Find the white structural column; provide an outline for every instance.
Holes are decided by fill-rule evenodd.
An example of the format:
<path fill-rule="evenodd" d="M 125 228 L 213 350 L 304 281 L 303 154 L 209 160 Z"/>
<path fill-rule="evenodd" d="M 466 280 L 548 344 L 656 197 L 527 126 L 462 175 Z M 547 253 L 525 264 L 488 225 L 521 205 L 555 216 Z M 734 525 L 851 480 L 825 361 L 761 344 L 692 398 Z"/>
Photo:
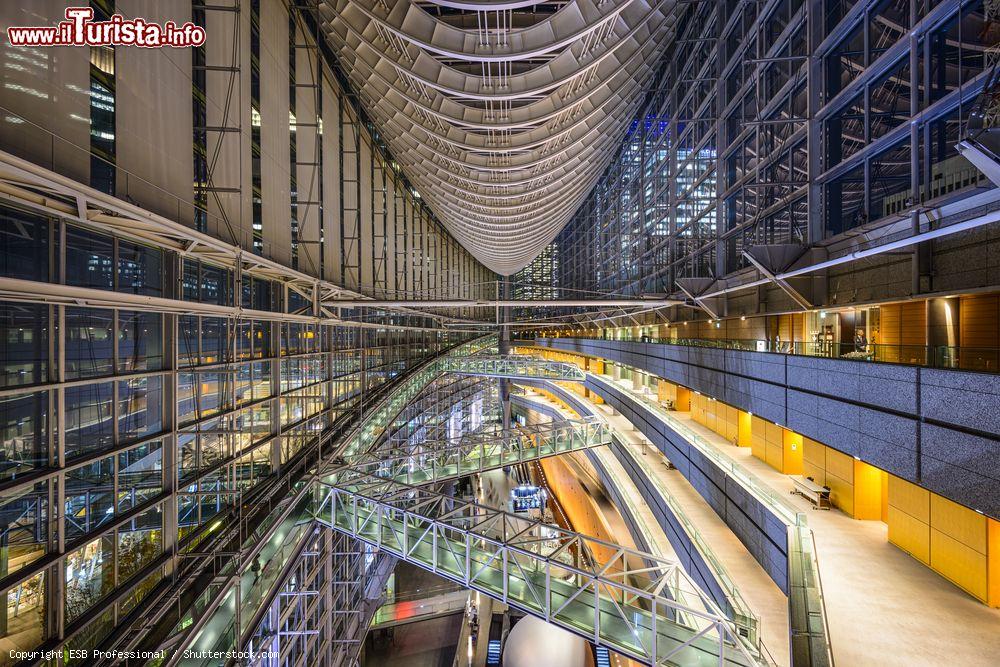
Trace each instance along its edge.
<path fill-rule="evenodd" d="M 656 54 L 674 27 L 677 0 L 572 0 L 563 3 L 487 0 L 451 1 L 320 0 L 320 17 L 323 29 L 356 90 L 407 177 L 454 236 L 488 267 L 506 276 L 522 268 L 550 243 L 588 194 L 618 145 L 643 95 L 642 90 L 657 61 Z"/>

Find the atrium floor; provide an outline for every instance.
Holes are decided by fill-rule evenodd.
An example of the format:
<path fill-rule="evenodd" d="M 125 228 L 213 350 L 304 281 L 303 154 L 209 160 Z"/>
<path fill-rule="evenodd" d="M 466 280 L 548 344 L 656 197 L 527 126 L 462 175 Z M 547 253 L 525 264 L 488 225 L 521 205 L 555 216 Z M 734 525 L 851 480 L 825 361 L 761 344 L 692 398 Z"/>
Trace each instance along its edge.
<path fill-rule="evenodd" d="M 812 505 L 799 495 L 792 495 L 792 479 L 752 456 L 749 448 L 739 448 L 691 418 L 689 413 L 675 412 L 686 425 L 773 488 L 787 493 L 789 503 L 808 513 L 807 519 L 814 533 L 835 660 L 839 665 L 887 667 L 891 666 L 956 665 L 967 667 L 994 665 L 1000 652 L 1000 609 L 990 609 L 887 541 L 887 525 L 879 521 L 858 521 L 837 510 L 810 512 Z M 617 383 L 622 388 L 633 392 L 630 381 Z M 645 396 L 655 401 L 655 395 L 647 391 Z"/>

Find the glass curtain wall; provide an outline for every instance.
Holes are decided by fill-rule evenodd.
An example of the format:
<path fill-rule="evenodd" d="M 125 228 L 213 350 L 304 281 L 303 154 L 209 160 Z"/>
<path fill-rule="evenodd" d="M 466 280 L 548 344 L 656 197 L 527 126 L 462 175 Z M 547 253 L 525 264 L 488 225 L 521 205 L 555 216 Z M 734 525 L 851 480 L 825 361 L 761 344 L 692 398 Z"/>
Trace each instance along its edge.
<path fill-rule="evenodd" d="M 145 306 L 140 309 L 76 306 L 72 301 L 0 302 L 0 514 L 0 587 L 7 602 L 0 607 L 0 636 L 11 649 L 29 649 L 76 633 L 73 644 L 93 646 L 168 573 L 170 552 L 193 548 L 247 492 L 291 460 L 336 420 L 357 406 L 363 396 L 420 361 L 461 339 L 462 334 L 428 330 L 324 325 L 292 315 L 310 304 L 278 281 L 237 274 L 232 269 L 16 209 L 0 207 L 0 277 L 178 301 L 175 307 Z M 207 314 L 215 306 L 253 310 L 254 317 Z"/>

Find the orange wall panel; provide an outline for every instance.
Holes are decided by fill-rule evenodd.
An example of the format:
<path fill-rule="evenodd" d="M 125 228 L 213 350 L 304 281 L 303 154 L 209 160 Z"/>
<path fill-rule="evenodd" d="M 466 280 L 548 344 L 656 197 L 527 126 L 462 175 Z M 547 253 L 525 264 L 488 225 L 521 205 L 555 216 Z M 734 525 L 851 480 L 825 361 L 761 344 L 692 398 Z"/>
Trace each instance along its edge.
<path fill-rule="evenodd" d="M 741 447 L 750 447 L 752 444 L 752 418 L 750 414 L 739 410 L 738 417 L 738 426 L 737 431 L 738 445 Z"/>
<path fill-rule="evenodd" d="M 684 387 L 678 386 L 677 389 L 677 397 L 675 403 L 676 410 L 681 411 L 689 411 L 691 408 L 691 396 L 692 392 L 688 389 Z"/>
<path fill-rule="evenodd" d="M 987 569 L 987 560 L 986 555 L 943 532 L 932 527 L 930 534 L 930 566 L 937 572 L 978 599 L 985 602 L 987 598 L 988 585 L 986 573 Z"/>
<path fill-rule="evenodd" d="M 855 517 L 854 466 L 854 461 L 852 457 L 830 448 L 826 448 L 826 484 L 831 490 L 831 503 L 850 516 Z"/>
<path fill-rule="evenodd" d="M 861 461 L 853 460 L 854 490 L 854 518 L 861 520 L 882 520 L 882 471 Z"/>
<path fill-rule="evenodd" d="M 894 506 L 890 503 L 888 510 L 888 538 L 890 542 L 925 564 L 930 565 L 930 532 L 928 524 L 920 521 L 911 515 Z"/>
<path fill-rule="evenodd" d="M 884 523 L 888 521 L 888 473 L 884 471 L 881 471 L 881 490 L 882 494 L 881 505 L 881 519 Z"/>
<path fill-rule="evenodd" d="M 993 607 L 1000 607 L 1000 522 L 991 518 L 988 522 L 987 532 L 988 536 L 987 563 L 987 572 L 988 584 L 987 603 Z"/>
<path fill-rule="evenodd" d="M 888 531 L 889 541 L 925 564 L 930 564 L 930 496 L 928 491 L 890 474 L 888 480 Z"/>
<path fill-rule="evenodd" d="M 782 429 L 783 458 L 781 472 L 790 475 L 801 475 L 803 471 L 803 436 L 787 429 Z"/>

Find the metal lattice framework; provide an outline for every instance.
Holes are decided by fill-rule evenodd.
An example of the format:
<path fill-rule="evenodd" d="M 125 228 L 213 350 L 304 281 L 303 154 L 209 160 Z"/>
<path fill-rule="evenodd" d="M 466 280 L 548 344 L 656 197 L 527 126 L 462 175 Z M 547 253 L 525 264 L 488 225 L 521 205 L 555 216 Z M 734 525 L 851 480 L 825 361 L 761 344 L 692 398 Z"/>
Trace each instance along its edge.
<path fill-rule="evenodd" d="M 395 561 L 387 554 L 374 553 L 370 546 L 347 535 L 313 523 L 313 531 L 305 536 L 297 556 L 286 567 L 281 588 L 268 607 L 248 647 L 254 653 L 275 653 L 277 658 L 252 663 L 256 665 L 281 665 L 300 664 L 311 659 L 312 664 L 354 665 Z M 333 608 L 338 613 L 328 613 Z"/>
<path fill-rule="evenodd" d="M 611 436 L 606 424 L 598 418 L 588 418 L 509 429 L 492 429 L 471 434 L 451 441 L 413 440 L 390 449 L 380 448 L 377 453 L 352 466 L 353 470 L 414 485 L 429 484 L 558 455 L 610 444 Z"/>
<path fill-rule="evenodd" d="M 827 7 L 822 3 L 686 3 L 677 34 L 662 51 L 659 71 L 649 83 L 649 95 L 608 169 L 549 249 L 517 276 L 516 298 L 542 293 L 550 298 L 570 289 L 620 295 L 655 294 L 687 296 L 679 285 L 690 279 L 705 279 L 706 290 L 695 290 L 699 307 L 706 301 L 719 315 L 726 298 L 750 300 L 748 289 L 765 286 L 776 311 L 802 309 L 802 300 L 786 295 L 781 282 L 902 248 L 884 246 L 935 229 L 958 231 L 959 213 L 992 224 L 969 194 L 989 184 L 984 173 L 965 160 L 956 146 L 968 123 L 988 123 L 996 56 L 996 3 L 943 2 L 911 14 L 908 4 L 864 0 Z M 806 256 L 795 264 L 796 276 L 783 275 L 780 263 L 761 272 L 749 252 L 763 246 L 781 246 L 801 251 L 814 246 L 830 265 Z M 619 327 L 693 318 L 687 312 L 673 310 L 633 318 L 611 312 Z M 794 285 L 812 304 L 829 303 L 834 295 L 801 279 Z M 921 280 L 925 291 L 933 273 L 927 256 L 914 260 L 910 284 Z M 967 54 L 968 67 L 950 67 L 955 52 Z"/>
<path fill-rule="evenodd" d="M 520 355 L 506 355 L 494 356 L 479 355 L 470 357 L 462 356 L 442 357 L 441 368 L 446 372 L 463 375 L 479 375 L 511 379 L 541 379 L 571 381 L 583 381 L 586 377 L 581 370 L 572 364 L 543 360 Z"/>
<path fill-rule="evenodd" d="M 146 616 L 136 622 L 136 632 L 119 637 L 117 646 L 124 650 L 132 650 L 138 647 L 208 650 L 226 650 L 235 644 L 245 645 L 258 625 L 261 611 L 272 598 L 281 582 L 286 564 L 292 559 L 311 522 L 309 485 L 306 478 L 275 486 L 270 496 L 257 500 L 274 509 L 251 525 L 244 525 L 243 521 L 221 528 L 224 534 L 232 533 L 232 539 L 238 546 L 237 556 L 226 559 L 219 567 L 211 586 L 197 594 L 194 602 L 186 608 L 174 627 L 161 639 L 152 631 L 166 614 L 164 608 L 149 608 Z M 365 413 L 360 422 L 323 457 L 331 467 L 336 465 L 331 456 L 335 452 L 347 458 L 365 453 L 385 436 L 402 410 L 442 373 L 438 356 L 417 368 Z M 445 355 L 469 355 L 496 345 L 496 337 L 486 336 L 452 348 Z M 178 649 L 170 660 L 176 659 L 184 653 Z M 201 552 L 187 552 L 192 557 Z"/>
<path fill-rule="evenodd" d="M 371 411 L 360 426 L 345 440 L 341 452 L 342 456 L 349 458 L 365 453 L 385 432 L 395 416 L 427 387 L 433 379 L 445 371 L 445 360 L 449 355 L 445 355 L 426 364 L 405 379 L 403 384 L 397 388 Z M 466 344 L 452 352 L 458 354 L 470 354 L 496 345 L 496 337 L 485 337 Z"/>
<path fill-rule="evenodd" d="M 551 241 L 587 195 L 625 130 L 618 119 L 632 115 L 642 97 L 642 86 L 652 73 L 657 53 L 674 26 L 677 3 L 672 0 L 578 0 L 562 3 L 484 1 L 386 2 L 382 0 L 323 0 L 318 10 L 322 27 L 356 90 L 405 173 L 453 235 L 487 266 L 506 276 L 523 267 Z"/>
<path fill-rule="evenodd" d="M 645 663 L 655 665 L 708 661 L 721 665 L 755 665 L 762 661 L 754 648 L 738 636 L 730 621 L 686 574 L 680 564 L 481 505 L 416 487 L 350 471 L 324 477 L 314 488 L 314 513 L 319 522 L 378 547 L 382 550 L 465 585 Z"/>

